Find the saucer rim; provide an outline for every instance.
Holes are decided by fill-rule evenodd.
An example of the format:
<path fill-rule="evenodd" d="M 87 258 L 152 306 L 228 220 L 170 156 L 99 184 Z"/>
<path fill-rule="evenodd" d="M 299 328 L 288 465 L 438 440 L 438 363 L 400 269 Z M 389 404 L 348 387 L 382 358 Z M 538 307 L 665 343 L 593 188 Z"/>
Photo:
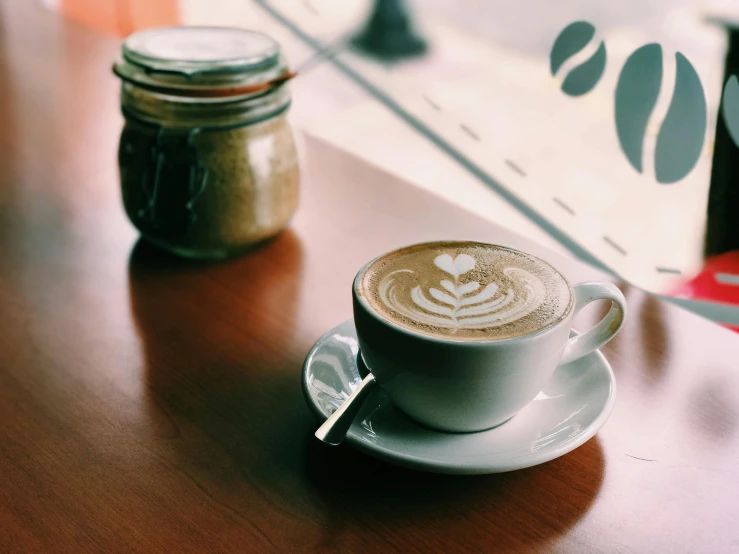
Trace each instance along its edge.
<path fill-rule="evenodd" d="M 601 351 L 597 349 L 583 358 L 594 357 L 608 376 L 608 396 L 599 414 L 588 427 L 552 450 L 544 450 L 538 454 L 526 453 L 503 460 L 490 460 L 495 454 L 482 454 L 473 458 L 485 458 L 487 463 L 470 463 L 470 456 L 462 457 L 458 460 L 423 457 L 384 447 L 362 438 L 362 433 L 356 431 L 353 423 L 346 437 L 346 442 L 358 450 L 377 459 L 407 468 L 435 473 L 450 474 L 487 474 L 513 471 L 542 464 L 562 456 L 578 448 L 593 437 L 603 426 L 610 416 L 615 406 L 617 387 L 612 367 Z M 353 320 L 350 318 L 336 325 L 317 339 L 306 356 L 301 371 L 301 386 L 306 403 L 313 414 L 321 423 L 329 417 L 314 403 L 309 391 L 309 385 L 307 381 L 308 369 L 316 352 L 338 329 L 347 325 L 356 331 Z M 461 435 L 485 433 L 495 430 L 487 430 L 471 433 L 453 433 L 427 428 L 428 432 L 452 435 Z M 413 422 L 414 425 L 421 427 L 419 423 Z M 571 333 L 580 334 L 573 329 Z M 558 366 L 557 371 L 563 366 Z"/>

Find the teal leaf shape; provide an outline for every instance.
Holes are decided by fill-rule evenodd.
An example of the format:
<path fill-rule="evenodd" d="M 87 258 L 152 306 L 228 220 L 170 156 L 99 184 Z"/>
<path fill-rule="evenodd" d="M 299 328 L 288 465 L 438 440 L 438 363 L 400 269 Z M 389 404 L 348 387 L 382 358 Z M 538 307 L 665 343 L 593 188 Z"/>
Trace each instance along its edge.
<path fill-rule="evenodd" d="M 615 122 L 618 139 L 625 156 L 637 172 L 641 173 L 643 169 L 643 144 L 649 118 L 655 107 L 660 90 L 663 72 L 662 61 L 662 50 L 660 44 L 652 43 L 643 46 L 632 53 L 626 61 L 619 76 L 615 93 Z"/>
<path fill-rule="evenodd" d="M 736 76 L 732 75 L 726 82 L 723 93 L 722 106 L 722 111 L 724 122 L 729 134 L 737 147 L 739 147 L 739 81 Z"/>
<path fill-rule="evenodd" d="M 699 159 L 703 147 L 707 124 L 707 107 L 704 91 L 699 77 L 690 61 L 678 51 L 676 57 L 676 75 L 674 92 L 669 108 L 658 134 L 655 150 L 655 170 L 656 180 L 662 184 L 674 183 L 685 177 L 693 168 Z"/>
<path fill-rule="evenodd" d="M 589 59 L 570 71 L 561 86 L 562 91 L 570 96 L 581 96 L 591 91 L 597 84 L 604 73 L 606 62 L 606 52 L 605 43 L 601 41 L 599 48 Z"/>
<path fill-rule="evenodd" d="M 555 40 L 550 53 L 550 70 L 553 77 L 563 64 L 570 58 L 582 50 L 590 41 L 595 33 L 595 29 L 593 25 L 584 21 L 577 21 L 572 23 L 563 29 Z"/>

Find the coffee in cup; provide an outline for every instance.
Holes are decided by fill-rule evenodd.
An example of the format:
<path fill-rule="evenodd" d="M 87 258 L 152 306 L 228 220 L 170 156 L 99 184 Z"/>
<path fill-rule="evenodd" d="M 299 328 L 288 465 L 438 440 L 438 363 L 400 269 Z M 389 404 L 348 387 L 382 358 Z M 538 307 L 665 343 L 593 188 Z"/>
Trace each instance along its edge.
<path fill-rule="evenodd" d="M 559 364 L 569 363 L 602 346 L 619 331 L 625 316 L 625 299 L 619 290 L 611 283 L 584 283 L 573 286 L 554 267 L 531 255 L 502 246 L 468 241 L 441 241 L 408 246 L 380 256 L 362 268 L 354 279 L 353 296 L 354 316 L 362 360 L 399 409 L 421 423 L 436 429 L 458 432 L 477 431 L 503 424 L 538 395 Z M 570 338 L 571 323 L 575 313 L 592 300 L 609 299 L 613 307 L 601 322 L 584 334 Z"/>
<path fill-rule="evenodd" d="M 559 272 L 547 263 L 522 252 L 503 247 L 472 242 L 459 242 L 450 248 L 446 242 L 416 245 L 387 254 L 377 259 L 367 268 L 359 285 L 361 294 L 373 310 L 393 323 L 412 331 L 444 339 L 479 340 L 507 339 L 535 332 L 561 321 L 572 307 L 573 297 L 569 284 Z"/>

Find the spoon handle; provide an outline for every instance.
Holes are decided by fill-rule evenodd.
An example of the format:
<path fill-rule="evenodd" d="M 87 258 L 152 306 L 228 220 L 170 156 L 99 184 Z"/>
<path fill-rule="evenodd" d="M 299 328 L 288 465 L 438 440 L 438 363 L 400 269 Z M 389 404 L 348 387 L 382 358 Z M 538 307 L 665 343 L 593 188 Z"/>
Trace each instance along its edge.
<path fill-rule="evenodd" d="M 370 372 L 362 381 L 361 383 L 333 414 L 320 426 L 315 435 L 318 439 L 327 444 L 332 446 L 336 446 L 342 442 L 352 423 L 368 395 L 376 387 L 376 380 Z"/>

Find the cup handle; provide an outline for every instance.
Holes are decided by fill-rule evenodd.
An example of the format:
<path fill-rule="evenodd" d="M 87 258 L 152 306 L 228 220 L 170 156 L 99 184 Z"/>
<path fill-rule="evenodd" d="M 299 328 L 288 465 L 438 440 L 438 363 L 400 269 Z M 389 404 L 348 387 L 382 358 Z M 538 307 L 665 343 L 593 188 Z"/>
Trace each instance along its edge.
<path fill-rule="evenodd" d="M 574 313 L 576 314 L 586 305 L 593 301 L 602 299 L 611 301 L 612 305 L 609 311 L 603 319 L 591 329 L 584 333 L 569 339 L 564 349 L 560 364 L 567 364 L 588 354 L 607 343 L 618 333 L 624 322 L 626 314 L 626 306 L 625 299 L 621 291 L 614 284 L 602 282 L 585 282 L 573 286 L 575 300 Z"/>

